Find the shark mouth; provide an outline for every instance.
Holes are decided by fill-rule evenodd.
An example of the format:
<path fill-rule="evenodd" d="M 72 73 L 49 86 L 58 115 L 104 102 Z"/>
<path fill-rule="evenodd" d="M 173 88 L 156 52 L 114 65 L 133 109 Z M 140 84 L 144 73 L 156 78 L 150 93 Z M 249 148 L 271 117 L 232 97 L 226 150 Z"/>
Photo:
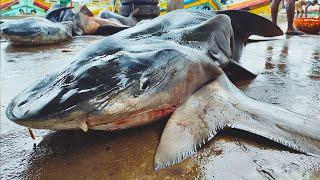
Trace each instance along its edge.
<path fill-rule="evenodd" d="M 39 122 L 33 123 L 35 122 L 25 122 L 21 125 L 36 129 L 42 129 L 63 130 L 68 129 L 70 130 L 81 129 L 86 132 L 90 129 L 97 130 L 112 131 L 116 131 L 131 128 L 148 124 L 156 121 L 171 114 L 176 110 L 176 106 L 168 106 L 170 107 L 165 107 L 157 109 L 149 110 L 150 111 L 137 112 L 128 116 L 122 118 L 109 120 L 108 117 L 101 115 L 90 114 L 75 112 L 69 116 L 65 118 L 60 117 L 49 120 L 51 122 L 45 122 L 40 124 Z"/>
<path fill-rule="evenodd" d="M 85 131 L 88 129 L 100 130 L 111 131 L 115 131 L 130 128 L 148 124 L 158 120 L 173 113 L 176 108 L 176 106 L 168 106 L 170 107 L 161 108 L 132 114 L 129 117 L 118 119 L 110 123 L 105 124 L 101 124 L 102 119 L 97 117 L 93 115 L 88 115 L 88 116 L 85 122 L 87 127 L 81 126 L 79 127 Z"/>

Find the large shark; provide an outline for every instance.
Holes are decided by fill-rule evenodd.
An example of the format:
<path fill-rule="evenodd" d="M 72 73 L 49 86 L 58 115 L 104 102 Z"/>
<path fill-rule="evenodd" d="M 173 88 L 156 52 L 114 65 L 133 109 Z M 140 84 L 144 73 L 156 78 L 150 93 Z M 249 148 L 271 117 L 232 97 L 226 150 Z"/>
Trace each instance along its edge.
<path fill-rule="evenodd" d="M 125 17 L 109 12 L 109 19 L 106 19 L 95 17 L 92 13 L 86 6 L 82 6 L 80 10 L 76 13 L 73 12 L 72 8 L 67 8 L 58 4 L 49 9 L 46 18 L 38 17 L 28 17 L 23 19 L 6 22 L 0 25 L 0 36 L 5 39 L 6 39 L 14 45 L 35 45 L 52 44 L 62 42 L 69 40 L 74 36 L 85 35 L 110 35 L 133 26 L 137 23 L 133 16 L 138 10 L 134 11 L 130 17 Z"/>
<path fill-rule="evenodd" d="M 5 22 L 6 23 L 1 24 L 0 29 L 0 34 L 1 38 L 7 39 L 14 45 L 36 45 L 51 44 L 55 43 L 62 42 L 72 39 L 72 30 L 73 26 L 72 22 L 68 21 L 60 23 L 54 23 L 47 19 L 39 17 L 29 17 L 23 19 Z"/>
<path fill-rule="evenodd" d="M 40 45 L 51 44 L 68 41 L 73 37 L 73 35 L 77 34 L 76 30 L 80 29 L 74 27 L 73 21 L 75 14 L 71 7 L 64 7 L 60 4 L 56 4 L 48 10 L 45 18 L 41 17 L 27 17 L 22 19 L 10 21 L 4 23 L 0 25 L 0 34 L 1 38 L 7 39 L 11 44 L 16 45 Z"/>
<path fill-rule="evenodd" d="M 105 11 L 102 13 L 109 16 L 106 16 L 94 17 L 94 15 L 86 6 L 82 6 L 82 7 L 79 12 L 75 14 L 73 21 L 76 28 L 80 31 L 80 35 L 110 35 L 120 31 L 128 28 L 133 26 L 138 23 L 134 17 L 134 15 L 140 10 L 138 9 L 137 9 L 131 13 L 129 17 L 125 17 L 109 11 Z"/>
<path fill-rule="evenodd" d="M 262 17 L 242 11 L 222 11 L 218 12 L 187 10 L 177 10 L 149 21 L 139 23 L 135 26 L 105 38 L 82 53 L 67 67 L 53 74 L 47 76 L 16 96 L 7 107 L 6 114 L 10 120 L 20 125 L 32 128 L 60 130 L 71 129 L 115 131 L 148 124 L 167 116 L 169 119 L 162 134 L 154 159 L 154 168 L 159 169 L 178 162 L 195 153 L 197 149 L 214 137 L 219 130 L 226 128 L 233 128 L 248 131 L 275 141 L 293 149 L 311 155 L 320 156 L 320 121 L 313 120 L 273 105 L 257 101 L 246 96 L 230 82 L 229 78 L 238 79 L 256 77 L 238 64 L 244 44 L 250 35 L 275 36 L 284 34 L 277 26 Z"/>

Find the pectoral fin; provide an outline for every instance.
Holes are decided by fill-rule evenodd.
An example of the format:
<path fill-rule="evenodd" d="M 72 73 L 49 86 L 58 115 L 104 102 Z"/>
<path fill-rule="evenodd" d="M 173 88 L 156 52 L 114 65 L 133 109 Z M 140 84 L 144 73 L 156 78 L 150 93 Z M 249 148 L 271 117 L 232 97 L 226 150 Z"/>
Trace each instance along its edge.
<path fill-rule="evenodd" d="M 240 65 L 239 63 L 231 59 L 228 65 L 223 68 L 223 70 L 231 81 L 247 80 L 251 80 L 255 79 L 257 75 L 256 75 Z"/>
<path fill-rule="evenodd" d="M 126 26 L 120 26 L 122 27 L 117 26 L 107 25 L 105 26 L 100 26 L 95 33 L 97 35 L 111 35 L 121 31 L 130 28 Z"/>
<path fill-rule="evenodd" d="M 224 105 L 219 104 L 219 100 L 215 102 L 212 101 L 212 89 L 213 83 L 212 83 L 203 87 L 190 97 L 186 102 L 176 109 L 168 121 L 164 130 L 159 144 L 156 153 L 154 161 L 154 168 L 159 169 L 181 161 L 186 158 L 195 153 L 197 149 L 207 142 L 216 134 L 218 130 L 223 129 L 227 125 L 227 121 L 226 117 L 228 112 L 229 112 L 228 107 L 224 107 Z"/>
<path fill-rule="evenodd" d="M 221 129 L 225 127 L 239 129 L 254 133 L 272 140 L 291 148 L 304 153 L 312 155 L 320 156 L 320 121 L 312 120 L 270 104 L 260 102 L 246 96 L 229 81 L 224 73 L 219 78 L 200 89 L 188 99 L 185 103 L 178 107 L 169 120 L 164 130 L 155 156 L 154 165 L 155 169 L 162 168 L 181 161 L 191 155 L 195 153 L 198 148 L 208 141 Z"/>

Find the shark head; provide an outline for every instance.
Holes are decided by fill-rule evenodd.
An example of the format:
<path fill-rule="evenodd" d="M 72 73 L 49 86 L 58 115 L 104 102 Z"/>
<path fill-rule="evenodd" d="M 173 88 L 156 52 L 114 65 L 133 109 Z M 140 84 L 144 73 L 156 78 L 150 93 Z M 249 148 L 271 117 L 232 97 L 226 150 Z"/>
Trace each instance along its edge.
<path fill-rule="evenodd" d="M 30 17 L 19 20 L 12 21 L 1 24 L 0 31 L 1 37 L 5 38 L 11 42 L 15 45 L 22 45 L 20 44 L 29 45 L 33 45 L 50 44 L 68 40 L 72 37 L 72 23 L 68 21 L 63 23 L 54 23 L 44 18 L 36 17 Z"/>
<path fill-rule="evenodd" d="M 98 56 L 85 56 L 81 59 L 75 61 L 67 68 L 53 75 L 49 75 L 21 93 L 9 104 L 6 112 L 9 119 L 16 123 L 27 127 L 43 129 L 81 129 L 85 130 L 89 129 L 106 130 L 110 131 L 129 128 L 149 123 L 172 113 L 175 109 L 181 103 L 202 85 L 220 73 L 220 69 L 207 57 L 189 48 L 177 48 L 176 45 L 170 43 L 165 49 L 159 49 L 151 48 L 150 51 L 138 52 L 119 51 L 110 55 L 106 54 Z"/>

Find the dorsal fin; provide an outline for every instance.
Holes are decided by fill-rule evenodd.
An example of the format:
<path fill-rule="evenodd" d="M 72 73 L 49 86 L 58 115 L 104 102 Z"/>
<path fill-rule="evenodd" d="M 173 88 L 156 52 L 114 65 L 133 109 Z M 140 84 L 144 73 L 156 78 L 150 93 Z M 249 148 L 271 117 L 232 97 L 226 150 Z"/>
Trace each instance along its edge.
<path fill-rule="evenodd" d="M 232 44 L 233 54 L 232 58 L 236 61 L 238 62 L 241 56 L 243 47 L 244 45 L 248 40 L 249 36 L 254 35 L 262 36 L 267 37 L 272 37 L 276 36 L 283 35 L 283 31 L 275 24 L 265 18 L 249 12 L 237 10 L 227 10 L 223 11 L 219 11 L 216 13 L 220 14 L 224 14 L 229 16 L 231 20 L 231 23 L 233 28 L 234 38 L 231 43 Z"/>
<path fill-rule="evenodd" d="M 235 34 L 239 35 L 241 40 L 242 40 L 246 41 L 250 35 L 257 35 L 267 37 L 271 37 L 276 36 L 283 35 L 283 32 L 278 26 L 267 19 L 258 15 L 244 11 L 234 10 L 226 10 L 224 11 L 219 11 L 216 13 L 220 14 L 224 14 L 229 16 L 232 22 L 233 29 Z"/>
<path fill-rule="evenodd" d="M 92 17 L 95 15 L 90 11 L 86 5 L 84 5 L 84 7 L 83 5 L 79 11 L 79 13 Z"/>

